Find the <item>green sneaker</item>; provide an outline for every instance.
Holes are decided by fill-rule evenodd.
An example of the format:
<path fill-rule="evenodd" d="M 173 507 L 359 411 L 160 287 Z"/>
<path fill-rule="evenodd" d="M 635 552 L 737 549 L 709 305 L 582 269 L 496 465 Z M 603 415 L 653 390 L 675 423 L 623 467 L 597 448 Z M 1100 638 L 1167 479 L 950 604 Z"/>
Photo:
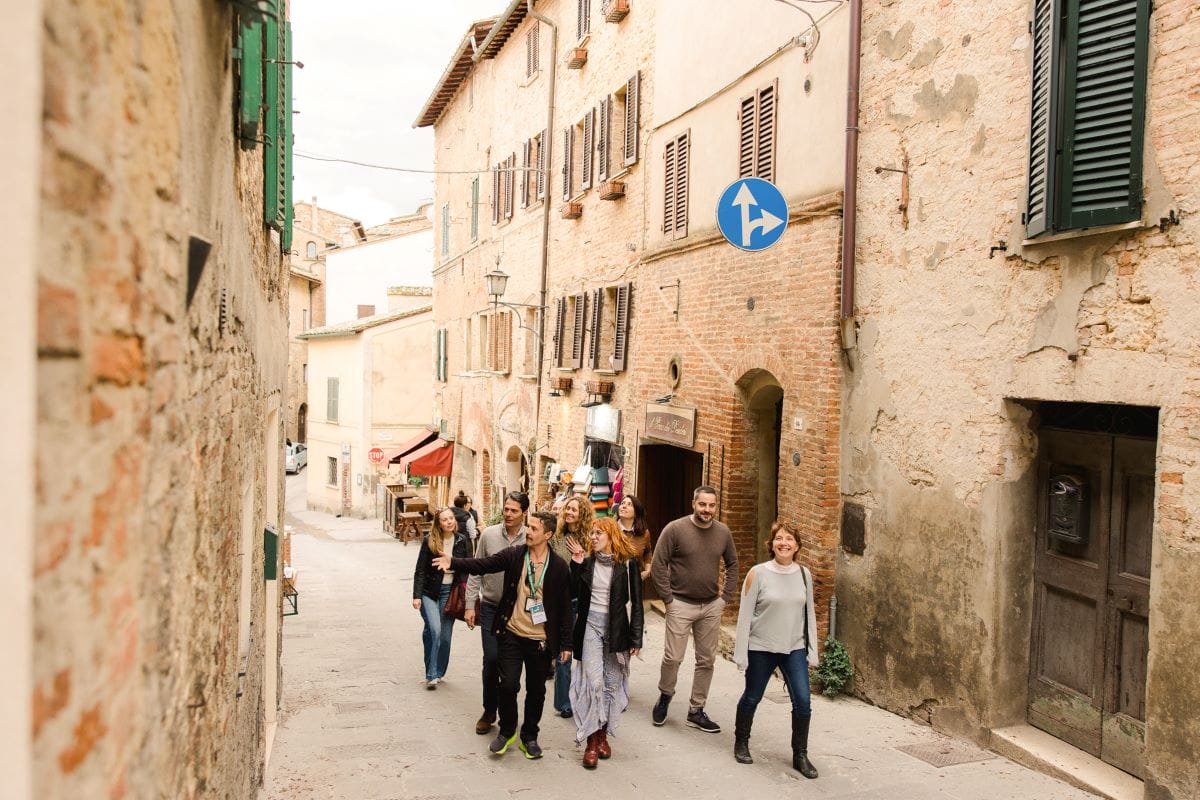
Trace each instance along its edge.
<path fill-rule="evenodd" d="M 526 758 L 532 760 L 543 758 L 543 752 L 536 740 L 522 740 L 519 745 L 520 750 L 524 753 Z"/>
<path fill-rule="evenodd" d="M 510 745 L 517 740 L 518 736 L 516 732 L 510 736 L 505 736 L 501 731 L 489 746 L 489 750 L 497 756 L 505 754 Z"/>

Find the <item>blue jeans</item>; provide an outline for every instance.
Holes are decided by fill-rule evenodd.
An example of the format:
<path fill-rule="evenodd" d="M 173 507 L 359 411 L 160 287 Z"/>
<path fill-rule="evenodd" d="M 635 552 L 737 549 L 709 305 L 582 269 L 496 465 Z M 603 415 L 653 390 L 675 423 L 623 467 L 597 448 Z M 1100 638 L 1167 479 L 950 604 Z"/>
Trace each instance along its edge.
<path fill-rule="evenodd" d="M 451 584 L 442 584 L 439 589 L 439 596 L 436 602 L 430 597 L 421 595 L 421 614 L 424 621 L 424 629 L 422 635 L 426 680 L 442 679 L 447 669 L 451 646 L 454 618 L 444 616 L 443 612 L 451 590 Z"/>
<path fill-rule="evenodd" d="M 570 699 L 571 671 L 571 663 L 573 659 L 569 659 L 566 664 L 558 662 L 557 654 L 554 654 L 555 667 L 554 692 L 553 702 L 555 710 L 561 713 L 568 713 L 572 711 Z M 571 602 L 570 629 L 574 630 L 577 600 L 573 598 Z M 568 643 L 562 643 L 563 647 Z"/>
<path fill-rule="evenodd" d="M 748 651 L 748 666 L 745 673 L 745 689 L 737 705 L 739 711 L 752 714 L 761 700 L 771 676 L 777 667 L 781 670 L 791 701 L 793 714 L 805 719 L 811 716 L 809 675 L 806 649 L 799 649 L 786 654 L 752 650 Z"/>

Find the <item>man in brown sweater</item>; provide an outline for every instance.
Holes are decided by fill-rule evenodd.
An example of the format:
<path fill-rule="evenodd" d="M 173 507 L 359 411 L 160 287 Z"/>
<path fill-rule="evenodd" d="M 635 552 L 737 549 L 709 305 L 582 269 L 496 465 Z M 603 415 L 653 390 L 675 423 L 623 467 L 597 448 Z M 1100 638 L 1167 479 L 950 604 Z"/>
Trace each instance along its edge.
<path fill-rule="evenodd" d="M 653 723 L 658 727 L 665 723 L 669 704 L 674 694 L 680 664 L 686 651 L 689 632 L 695 640 L 695 666 L 687 724 L 704 732 L 719 733 L 721 728 L 707 716 L 704 709 L 712 677 L 719 638 L 719 627 L 723 609 L 736 590 L 738 579 L 738 562 L 731 533 L 728 527 L 715 519 L 718 501 L 717 489 L 706 485 L 697 488 L 693 495 L 693 514 L 670 522 L 661 532 L 653 557 L 651 576 L 658 594 L 666 605 L 666 628 L 659 686 L 660 696 L 652 712 Z M 725 562 L 724 588 L 719 586 L 718 561 Z"/>

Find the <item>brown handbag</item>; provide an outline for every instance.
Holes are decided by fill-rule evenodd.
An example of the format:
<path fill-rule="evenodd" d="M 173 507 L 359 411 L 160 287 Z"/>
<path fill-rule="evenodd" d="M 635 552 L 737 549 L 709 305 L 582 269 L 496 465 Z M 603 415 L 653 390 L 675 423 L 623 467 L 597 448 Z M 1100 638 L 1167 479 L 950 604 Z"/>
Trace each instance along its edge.
<path fill-rule="evenodd" d="M 455 579 L 452 583 L 450 592 L 445 606 L 443 610 L 443 616 L 450 617 L 461 620 L 465 619 L 466 605 L 466 579 Z"/>

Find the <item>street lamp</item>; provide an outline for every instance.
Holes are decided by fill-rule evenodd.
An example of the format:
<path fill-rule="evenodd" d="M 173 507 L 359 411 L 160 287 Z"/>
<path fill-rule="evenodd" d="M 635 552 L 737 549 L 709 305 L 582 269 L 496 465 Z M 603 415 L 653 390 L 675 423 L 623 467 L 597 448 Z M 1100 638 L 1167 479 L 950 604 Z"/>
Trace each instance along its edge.
<path fill-rule="evenodd" d="M 506 286 L 509 276 L 499 269 L 499 265 L 491 272 L 485 275 L 487 283 L 487 293 L 492 296 L 494 305 L 499 302 L 499 297 L 505 293 Z"/>

